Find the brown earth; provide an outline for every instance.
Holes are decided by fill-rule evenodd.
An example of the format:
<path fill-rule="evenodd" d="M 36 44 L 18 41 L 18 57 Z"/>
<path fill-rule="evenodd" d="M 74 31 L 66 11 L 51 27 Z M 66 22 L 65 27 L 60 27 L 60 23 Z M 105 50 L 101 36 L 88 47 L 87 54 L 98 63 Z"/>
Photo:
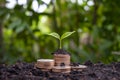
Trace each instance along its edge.
<path fill-rule="evenodd" d="M 93 62 L 88 61 L 84 63 L 87 67 L 85 70 L 81 71 L 72 71 L 69 73 L 55 73 L 51 71 L 44 72 L 39 69 L 34 67 L 34 64 L 36 63 L 28 63 L 22 62 L 18 62 L 15 64 L 10 66 L 4 65 L 6 64 L 1 64 L 0 67 L 0 80 L 120 80 L 120 62 L 116 62 L 109 64 L 107 64 L 107 65 L 100 62 L 95 64 L 91 63 Z"/>
<path fill-rule="evenodd" d="M 70 53 L 63 49 L 59 49 L 55 51 L 51 54 L 65 54 L 63 55 L 69 54 L 70 56 Z"/>

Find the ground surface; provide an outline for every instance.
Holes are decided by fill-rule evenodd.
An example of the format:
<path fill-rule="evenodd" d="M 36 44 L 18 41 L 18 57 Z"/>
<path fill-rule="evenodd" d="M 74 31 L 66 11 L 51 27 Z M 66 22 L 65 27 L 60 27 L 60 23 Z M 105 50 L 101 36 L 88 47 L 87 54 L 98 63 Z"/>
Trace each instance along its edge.
<path fill-rule="evenodd" d="M 15 65 L 7 66 L 3 64 L 0 65 L 0 80 L 120 80 L 120 62 L 112 63 L 108 65 L 106 65 L 102 63 L 98 63 L 94 64 L 89 61 L 84 64 L 88 66 L 88 68 L 82 71 L 72 71 L 72 72 L 68 74 L 62 73 L 54 73 L 50 71 L 48 72 L 43 72 L 39 69 L 34 68 L 34 63 L 31 63 L 17 62 Z"/>

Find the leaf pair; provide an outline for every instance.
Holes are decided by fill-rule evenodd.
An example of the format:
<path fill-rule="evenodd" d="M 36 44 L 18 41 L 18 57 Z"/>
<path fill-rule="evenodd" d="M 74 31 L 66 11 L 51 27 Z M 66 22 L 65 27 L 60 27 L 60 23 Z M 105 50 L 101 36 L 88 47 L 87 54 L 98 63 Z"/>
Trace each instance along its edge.
<path fill-rule="evenodd" d="M 54 32 L 49 34 L 50 35 L 58 39 L 59 39 L 60 43 L 60 50 L 61 48 L 61 41 L 65 38 L 69 36 L 75 32 L 76 31 L 71 31 L 73 32 L 67 32 L 65 33 L 61 36 L 57 33 Z"/>
<path fill-rule="evenodd" d="M 57 33 L 54 32 L 49 34 L 50 35 L 60 40 L 61 40 L 69 36 L 75 32 L 75 31 L 71 32 L 67 32 L 65 33 L 61 36 Z"/>

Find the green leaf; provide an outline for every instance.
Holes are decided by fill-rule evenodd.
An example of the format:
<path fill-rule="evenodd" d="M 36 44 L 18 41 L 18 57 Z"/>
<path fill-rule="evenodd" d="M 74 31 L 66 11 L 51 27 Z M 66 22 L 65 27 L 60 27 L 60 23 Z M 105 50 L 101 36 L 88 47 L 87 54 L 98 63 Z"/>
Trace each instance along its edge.
<path fill-rule="evenodd" d="M 64 33 L 61 37 L 61 40 L 69 36 L 75 32 L 76 31 L 71 31 L 73 32 L 68 32 Z"/>
<path fill-rule="evenodd" d="M 23 23 L 17 27 L 15 31 L 17 33 L 19 33 L 23 31 L 26 27 L 26 23 Z"/>
<path fill-rule="evenodd" d="M 9 29 L 13 29 L 20 25 L 21 25 L 21 20 L 19 19 L 14 21 L 9 25 Z"/>
<path fill-rule="evenodd" d="M 50 35 L 60 40 L 60 35 L 54 32 L 47 35 Z"/>

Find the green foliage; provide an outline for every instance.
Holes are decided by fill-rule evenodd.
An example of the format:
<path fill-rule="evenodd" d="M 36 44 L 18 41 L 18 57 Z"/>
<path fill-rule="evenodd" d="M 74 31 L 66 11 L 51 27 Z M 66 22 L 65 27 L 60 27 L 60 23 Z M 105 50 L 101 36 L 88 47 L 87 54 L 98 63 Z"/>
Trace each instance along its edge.
<path fill-rule="evenodd" d="M 75 36 L 71 35 L 72 38 L 66 39 L 64 41 L 64 46 L 63 44 L 64 49 L 65 49 L 71 53 L 72 57 L 71 61 L 83 62 L 87 60 L 92 60 L 93 62 L 102 61 L 106 63 L 107 63 L 120 60 L 119 56 L 113 55 L 112 52 L 120 50 L 120 0 L 67 0 L 50 0 L 50 3 L 45 3 L 44 0 L 28 0 L 26 4 L 18 4 L 18 1 L 12 9 L 5 6 L 9 3 L 8 0 L 0 0 L 0 53 L 0 61 L 4 62 L 5 63 L 13 63 L 18 60 L 24 60 L 22 61 L 32 62 L 39 58 L 52 58 L 51 52 L 52 53 L 57 47 L 57 41 L 45 35 L 51 32 L 56 32 L 60 34 L 67 31 L 76 31 L 76 32 Z M 45 11 L 41 12 L 37 12 L 40 10 L 35 10 L 31 7 L 33 3 L 33 1 L 37 2 L 39 7 L 43 6 L 47 6 L 46 7 Z M 68 33 L 65 33 L 63 37 L 61 35 L 61 39 L 68 37 Z M 60 39 L 60 35 L 58 38 L 58 34 L 54 33 L 54 37 L 58 39 Z"/>
<path fill-rule="evenodd" d="M 50 35 L 58 39 L 60 44 L 59 48 L 61 49 L 62 47 L 62 40 L 67 37 L 74 33 L 76 31 L 71 31 L 73 32 L 68 32 L 64 33 L 60 38 L 60 35 L 54 32 L 49 34 Z"/>
<path fill-rule="evenodd" d="M 73 32 L 67 32 L 62 35 L 60 39 L 61 40 L 62 40 L 67 37 L 74 33 L 76 31 L 71 31 Z"/>
<path fill-rule="evenodd" d="M 47 35 L 50 35 L 60 40 L 60 35 L 54 32 L 51 33 Z"/>

